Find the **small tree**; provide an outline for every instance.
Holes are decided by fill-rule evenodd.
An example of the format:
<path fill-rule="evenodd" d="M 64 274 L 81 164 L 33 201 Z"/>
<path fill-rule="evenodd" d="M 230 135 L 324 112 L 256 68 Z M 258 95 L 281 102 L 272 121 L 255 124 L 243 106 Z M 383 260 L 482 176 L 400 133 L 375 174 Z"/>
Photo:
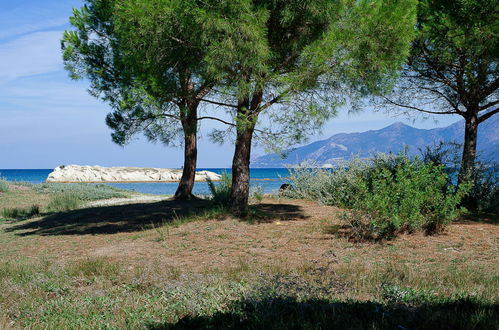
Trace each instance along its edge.
<path fill-rule="evenodd" d="M 372 0 L 354 1 L 246 0 L 239 0 L 230 6 L 237 6 L 238 18 L 249 18 L 242 24 L 227 25 L 214 37 L 223 41 L 209 49 L 211 67 L 222 74 L 218 97 L 225 106 L 232 110 L 236 131 L 235 149 L 232 166 L 232 186 L 230 200 L 231 209 L 237 213 L 245 213 L 248 204 L 251 145 L 257 126 L 268 126 L 261 131 L 269 132 L 269 128 L 277 125 L 279 129 L 270 135 L 273 144 L 297 142 L 321 127 L 324 122 L 334 114 L 337 106 L 345 103 L 348 95 L 362 96 L 371 93 L 379 93 L 383 91 L 408 54 L 415 18 L 415 0 L 376 1 Z M 224 18 L 215 12 L 206 22 L 216 22 Z M 242 38 L 242 32 L 251 31 Z"/>
<path fill-rule="evenodd" d="M 174 145 L 183 134 L 184 154 L 183 174 L 175 195 L 176 199 L 190 199 L 192 195 L 197 158 L 197 134 L 199 117 L 198 108 L 213 86 L 216 78 L 207 74 L 203 59 L 211 39 L 202 35 L 211 31 L 200 28 L 197 19 L 198 12 L 208 5 L 194 0 L 132 0 L 128 1 L 106 0 L 87 0 L 86 5 L 79 10 L 75 10 L 70 20 L 75 30 L 65 32 L 62 43 L 66 68 L 74 79 L 85 77 L 91 81 L 91 94 L 109 103 L 114 110 L 107 117 L 107 124 L 113 131 L 112 140 L 121 145 L 127 143 L 136 133 L 144 133 L 149 140 L 158 140 L 167 145 Z"/>
<path fill-rule="evenodd" d="M 462 116 L 465 120 L 464 146 L 459 177 L 459 182 L 467 181 L 471 178 L 476 156 L 478 126 L 483 122 L 499 112 L 498 88 L 499 84 L 498 68 L 499 42 L 498 38 L 499 26 L 497 22 L 497 1 L 489 0 L 456 1 L 436 0 L 419 0 L 418 12 L 417 36 L 399 82 L 392 95 L 384 98 L 384 106 L 397 107 L 426 114 L 453 114 Z"/>

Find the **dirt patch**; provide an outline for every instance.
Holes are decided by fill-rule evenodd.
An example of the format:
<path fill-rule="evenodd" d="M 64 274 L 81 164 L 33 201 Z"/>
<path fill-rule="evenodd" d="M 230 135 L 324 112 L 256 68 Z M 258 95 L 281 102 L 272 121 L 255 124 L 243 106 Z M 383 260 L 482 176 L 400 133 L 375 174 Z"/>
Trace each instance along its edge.
<path fill-rule="evenodd" d="M 312 265 L 327 265 L 361 263 L 368 268 L 380 263 L 398 262 L 416 267 L 437 263 L 447 265 L 464 263 L 471 260 L 473 264 L 497 270 L 499 231 L 495 224 L 470 222 L 451 225 L 444 234 L 429 237 L 422 234 L 404 235 L 393 241 L 382 244 L 367 243 L 355 244 L 327 232 L 328 226 L 340 224 L 341 210 L 307 201 L 284 200 L 265 198 L 261 204 L 253 205 L 255 219 L 243 220 L 226 217 L 214 220 L 196 221 L 178 226 L 163 225 L 158 219 L 178 216 L 177 211 L 190 208 L 194 212 L 196 208 L 203 209 L 203 202 L 189 202 L 192 204 L 170 204 L 166 201 L 146 204 L 104 206 L 81 213 L 69 213 L 65 223 L 63 218 L 51 223 L 32 221 L 20 228 L 13 224 L 1 225 L 8 232 L 1 235 L 12 239 L 4 240 L 2 256 L 13 259 L 21 256 L 32 258 L 52 257 L 61 261 L 92 257 L 108 257 L 132 267 L 151 263 L 174 267 L 195 272 L 215 271 L 245 265 L 249 267 L 272 268 L 286 267 L 295 269 Z"/>
<path fill-rule="evenodd" d="M 88 207 L 108 206 L 115 205 L 119 205 L 136 203 L 149 202 L 156 202 L 164 200 L 169 198 L 165 196 L 149 195 L 139 195 L 134 197 L 126 198 L 117 198 L 101 200 L 90 202 L 85 205 Z"/>

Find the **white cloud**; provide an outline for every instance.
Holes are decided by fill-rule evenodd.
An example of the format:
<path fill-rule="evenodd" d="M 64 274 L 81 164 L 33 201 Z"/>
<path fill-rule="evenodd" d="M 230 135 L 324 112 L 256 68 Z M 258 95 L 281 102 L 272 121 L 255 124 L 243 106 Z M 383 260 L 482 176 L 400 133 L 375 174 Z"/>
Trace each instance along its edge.
<path fill-rule="evenodd" d="M 68 23 L 68 18 L 55 18 L 53 19 L 48 19 L 43 21 L 6 28 L 0 30 L 0 39 L 9 38 L 32 32 L 54 28 Z"/>
<path fill-rule="evenodd" d="M 0 44 L 0 84 L 23 77 L 53 72 L 62 68 L 62 61 L 60 47 L 61 31 L 50 31 L 46 32 L 38 32 L 27 35 L 6 43 Z"/>

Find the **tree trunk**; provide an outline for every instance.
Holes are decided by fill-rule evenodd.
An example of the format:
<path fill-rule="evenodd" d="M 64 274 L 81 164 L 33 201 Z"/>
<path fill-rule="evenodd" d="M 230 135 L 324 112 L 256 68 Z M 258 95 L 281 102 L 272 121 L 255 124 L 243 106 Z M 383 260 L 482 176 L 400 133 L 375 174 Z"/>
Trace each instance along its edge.
<path fill-rule="evenodd" d="M 251 147 L 254 128 L 254 124 L 251 124 L 239 130 L 238 129 L 232 166 L 232 183 L 230 199 L 230 207 L 231 211 L 238 215 L 246 216 L 247 212 L 249 195 L 250 167 L 250 163 Z"/>
<path fill-rule="evenodd" d="M 458 179 L 458 184 L 470 181 L 472 178 L 473 169 L 475 164 L 476 152 L 477 141 L 478 125 L 479 124 L 477 115 L 473 114 L 465 118 L 465 123 L 464 144 L 461 167 Z"/>
<path fill-rule="evenodd" d="M 197 105 L 189 108 L 186 118 L 182 121 L 182 125 L 184 132 L 184 163 L 182 176 L 178 187 L 175 194 L 175 200 L 189 200 L 195 198 L 192 192 L 195 180 L 195 175 L 197 163 Z"/>

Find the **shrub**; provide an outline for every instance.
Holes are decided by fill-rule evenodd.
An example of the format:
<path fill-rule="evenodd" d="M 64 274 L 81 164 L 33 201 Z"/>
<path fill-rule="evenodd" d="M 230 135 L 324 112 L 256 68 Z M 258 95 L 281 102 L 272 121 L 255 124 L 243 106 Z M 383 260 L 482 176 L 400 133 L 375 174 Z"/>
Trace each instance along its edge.
<path fill-rule="evenodd" d="M 290 174 L 294 189 L 286 193 L 289 197 L 313 199 L 325 204 L 350 209 L 344 217 L 352 231 L 352 235 L 357 239 L 390 239 L 400 232 L 410 232 L 421 230 L 431 233 L 440 231 L 462 211 L 458 206 L 470 186 L 464 185 L 458 189 L 450 184 L 449 177 L 443 165 L 436 165 L 431 162 L 426 163 L 418 159 L 409 159 L 406 154 L 390 155 L 378 154 L 369 161 L 354 160 L 348 163 L 344 163 L 333 169 L 307 169 L 303 168 L 292 170 Z"/>
<path fill-rule="evenodd" d="M 441 231 L 444 227 L 459 215 L 462 210 L 457 207 L 469 187 L 463 186 L 457 190 L 454 186 L 448 185 L 448 177 L 442 165 L 438 166 L 417 160 L 407 160 L 401 163 L 392 171 L 386 168 L 378 167 L 370 174 L 369 180 L 365 183 L 369 192 L 362 201 L 358 201 L 354 208 L 362 211 L 371 216 L 370 223 L 370 231 L 378 238 L 392 237 L 396 232 L 403 231 L 412 232 L 421 228 L 428 233 Z"/>
<path fill-rule="evenodd" d="M 207 181 L 214 203 L 223 206 L 227 206 L 229 202 L 232 182 L 232 177 L 225 171 L 221 173 L 221 181 L 217 184 L 210 180 Z"/>
<path fill-rule="evenodd" d="M 474 167 L 472 174 L 472 179 L 470 191 L 463 200 L 463 206 L 475 212 L 499 212 L 499 177 L 498 172 L 499 168 L 499 164 L 486 164 L 481 162 L 477 162 Z"/>
<path fill-rule="evenodd" d="M 325 205 L 332 205 L 340 207 L 349 208 L 353 207 L 358 200 L 363 200 L 367 192 L 362 182 L 367 174 L 368 164 L 358 159 L 351 160 L 353 161 L 340 163 L 334 170 L 309 167 L 303 167 L 291 169 L 289 179 L 292 183 L 293 189 L 289 189 L 283 192 L 285 196 L 293 198 L 316 200 Z"/>
<path fill-rule="evenodd" d="M 8 181 L 2 178 L 0 178 L 0 192 L 8 192 L 9 190 L 9 186 Z"/>
<path fill-rule="evenodd" d="M 497 212 L 499 209 L 499 178 L 498 174 L 499 164 L 492 162 L 476 161 L 472 173 L 470 185 L 470 190 L 463 200 L 462 205 L 471 211 L 480 212 Z M 439 165 L 441 164 L 446 166 L 446 171 L 449 175 L 449 179 L 450 183 L 456 184 L 461 161 L 462 145 L 457 143 L 450 143 L 440 142 L 439 144 L 427 147 L 423 150 L 420 150 L 424 162 L 432 162 Z"/>
<path fill-rule="evenodd" d="M 74 192 L 66 192 L 57 194 L 52 198 L 47 207 L 50 212 L 64 212 L 76 209 L 80 207 L 82 203 L 82 199 L 81 199 L 80 195 Z"/>
<path fill-rule="evenodd" d="M 10 219 L 23 220 L 32 218 L 40 215 L 40 207 L 37 205 L 32 205 L 31 207 L 27 208 L 4 208 L 2 211 L 2 217 Z"/>

